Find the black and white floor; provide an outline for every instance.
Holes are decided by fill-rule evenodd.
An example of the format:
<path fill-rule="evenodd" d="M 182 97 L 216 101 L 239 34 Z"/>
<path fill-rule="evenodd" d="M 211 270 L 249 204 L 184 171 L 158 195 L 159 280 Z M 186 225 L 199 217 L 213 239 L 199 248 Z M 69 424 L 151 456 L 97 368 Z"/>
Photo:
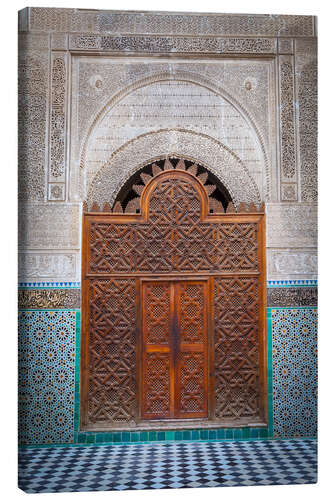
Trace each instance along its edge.
<path fill-rule="evenodd" d="M 296 439 L 291 440 L 188 442 L 168 442 L 147 444 L 56 447 L 28 448 L 19 450 L 19 487 L 27 493 L 118 490 L 141 489 L 189 488 L 232 486 L 299 484 L 315 483 L 317 479 L 317 444 L 315 440 Z"/>

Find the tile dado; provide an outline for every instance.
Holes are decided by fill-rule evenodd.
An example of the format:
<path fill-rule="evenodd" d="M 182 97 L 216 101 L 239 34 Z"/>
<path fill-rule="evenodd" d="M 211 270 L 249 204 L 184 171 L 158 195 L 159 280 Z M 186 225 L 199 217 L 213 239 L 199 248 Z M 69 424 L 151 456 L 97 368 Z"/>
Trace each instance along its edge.
<path fill-rule="evenodd" d="M 268 328 L 269 336 L 271 328 L 272 348 L 273 409 L 274 421 L 274 438 L 311 437 L 316 437 L 317 431 L 317 308 L 285 308 L 277 309 L 271 308 L 268 313 Z"/>
<path fill-rule="evenodd" d="M 171 430 L 165 431 L 79 432 L 80 375 L 80 312 L 72 310 L 34 310 L 31 306 L 29 310 L 19 311 L 19 425 L 20 445 L 33 445 L 123 443 L 172 440 L 218 440 L 265 439 L 273 436 L 277 437 L 316 436 L 316 308 L 268 308 L 268 374 L 269 428 L 236 428 Z M 62 294 L 52 295 L 56 292 L 80 292 L 78 288 L 68 289 L 27 288 L 19 292 L 28 292 L 26 306 L 34 300 L 43 302 L 54 296 L 58 302 Z M 270 288 L 285 293 L 288 288 Z M 298 290 L 307 290 L 311 287 L 299 285 Z M 289 288 L 294 294 L 295 285 Z"/>
<path fill-rule="evenodd" d="M 18 309 L 79 309 L 81 304 L 81 299 L 80 289 L 26 289 L 18 291 Z"/>
<path fill-rule="evenodd" d="M 79 337 L 80 313 L 72 310 L 61 311 L 20 311 L 18 324 L 19 330 L 19 373 L 18 377 L 19 389 L 18 400 L 19 444 L 39 444 L 74 443 L 74 395 L 76 350 L 75 340 L 77 331 Z"/>
<path fill-rule="evenodd" d="M 157 431 L 89 432 L 79 432 L 80 375 L 80 312 L 71 310 L 25 310 L 19 312 L 19 442 L 21 446 L 33 446 L 63 444 L 80 444 L 119 443 L 176 440 L 182 441 L 195 440 L 221 440 L 262 439 L 272 437 L 272 409 L 270 403 L 269 424 L 268 428 L 231 428 L 209 429 L 190 429 L 175 431 Z"/>

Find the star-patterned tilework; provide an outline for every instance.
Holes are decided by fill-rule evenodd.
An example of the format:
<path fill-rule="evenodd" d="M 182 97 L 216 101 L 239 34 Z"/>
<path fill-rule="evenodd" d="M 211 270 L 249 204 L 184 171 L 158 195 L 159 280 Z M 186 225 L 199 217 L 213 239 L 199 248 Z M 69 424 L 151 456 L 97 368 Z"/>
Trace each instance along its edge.
<path fill-rule="evenodd" d="M 124 432 L 124 439 L 119 439 L 118 433 L 85 436 L 83 432 L 78 432 L 79 398 L 79 350 L 75 361 L 75 334 L 77 346 L 80 342 L 79 311 L 71 310 L 27 310 L 19 312 L 19 443 L 24 445 L 86 443 L 105 443 L 133 440 Z M 273 412 L 274 438 L 315 437 L 317 429 L 317 347 L 316 341 L 317 321 L 317 308 L 270 308 L 268 315 L 272 324 L 272 344 L 273 372 L 270 372 L 270 361 L 268 368 L 273 380 Z M 249 437 L 248 429 L 244 429 L 244 435 L 230 435 L 225 432 L 207 431 L 204 439 L 222 439 L 221 432 L 225 438 L 240 439 Z M 163 439 L 148 438 L 134 440 L 146 442 Z M 252 436 L 252 429 L 249 436 L 268 438 L 260 433 Z M 193 431 L 194 435 L 201 437 L 201 431 Z M 192 439 L 186 435 L 183 440 Z M 181 439 L 175 435 L 174 439 Z"/>
<path fill-rule="evenodd" d="M 76 311 L 19 311 L 19 444 L 60 443 L 73 443 L 74 423 L 74 386 Z"/>
<path fill-rule="evenodd" d="M 315 437 L 317 433 L 317 308 L 291 309 L 272 309 L 272 347 L 273 369 L 273 403 L 274 425 L 274 436 L 278 438 L 299 437 Z"/>
<path fill-rule="evenodd" d="M 315 440 L 274 440 L 258 441 L 183 443 L 158 443 L 154 444 L 33 448 L 19 450 L 19 487 L 27 493 L 129 490 L 234 486 L 304 484 L 317 482 L 317 445 Z"/>

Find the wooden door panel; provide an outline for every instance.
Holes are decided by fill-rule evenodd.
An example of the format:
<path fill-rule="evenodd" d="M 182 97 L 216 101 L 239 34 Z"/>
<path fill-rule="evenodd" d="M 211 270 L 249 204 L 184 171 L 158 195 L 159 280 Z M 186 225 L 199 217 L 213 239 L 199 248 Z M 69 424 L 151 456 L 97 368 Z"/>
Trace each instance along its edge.
<path fill-rule="evenodd" d="M 236 419 L 242 417 L 255 418 L 260 412 L 259 367 L 259 306 L 258 279 L 253 277 L 244 277 L 236 276 L 232 278 L 215 278 L 215 385 L 216 415 L 221 418 L 230 419 Z"/>
<path fill-rule="evenodd" d="M 181 352 L 179 356 L 178 371 L 179 391 L 178 410 L 177 414 L 178 418 L 202 418 L 207 417 L 207 365 L 204 352 L 198 352 L 188 351 L 186 352 Z"/>
<path fill-rule="evenodd" d="M 176 409 L 178 418 L 203 418 L 207 417 L 208 382 L 207 335 L 207 329 L 208 325 L 207 320 L 207 282 L 203 281 L 183 281 L 175 283 L 176 309 L 178 340 L 178 349 L 176 367 Z"/>
<path fill-rule="evenodd" d="M 174 368 L 171 333 L 173 324 L 173 288 L 170 282 L 144 282 L 142 289 L 142 407 L 142 418 L 149 419 L 169 418 L 173 416 L 174 408 L 173 376 Z"/>
<path fill-rule="evenodd" d="M 148 419 L 170 418 L 172 415 L 171 375 L 171 357 L 170 352 L 149 351 L 144 354 L 143 361 L 143 379 L 144 383 L 143 394 L 143 418 Z"/>
<path fill-rule="evenodd" d="M 192 418 L 207 417 L 208 380 L 207 375 L 207 283 L 202 281 L 151 281 L 143 283 L 142 302 L 143 335 L 142 368 L 143 372 L 142 403 L 142 415 L 143 419 L 176 418 Z"/>

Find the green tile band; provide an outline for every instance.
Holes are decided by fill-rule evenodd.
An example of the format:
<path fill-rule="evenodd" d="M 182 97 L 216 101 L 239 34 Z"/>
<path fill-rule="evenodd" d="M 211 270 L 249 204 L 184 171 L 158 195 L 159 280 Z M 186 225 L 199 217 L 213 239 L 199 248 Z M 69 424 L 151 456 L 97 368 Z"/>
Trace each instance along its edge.
<path fill-rule="evenodd" d="M 79 432 L 79 422 L 80 400 L 80 371 L 81 349 L 81 312 L 77 310 L 76 315 L 76 321 L 75 344 L 75 378 L 74 401 L 74 440 L 75 438 L 75 432 Z"/>

